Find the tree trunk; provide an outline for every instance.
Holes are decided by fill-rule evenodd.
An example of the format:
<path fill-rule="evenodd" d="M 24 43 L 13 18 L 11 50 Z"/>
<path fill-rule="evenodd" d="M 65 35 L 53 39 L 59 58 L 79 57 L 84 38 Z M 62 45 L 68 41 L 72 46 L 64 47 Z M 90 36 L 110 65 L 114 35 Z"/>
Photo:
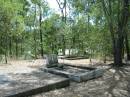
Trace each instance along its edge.
<path fill-rule="evenodd" d="M 103 62 L 106 63 L 106 55 L 105 53 Z"/>
<path fill-rule="evenodd" d="M 64 3 L 65 7 L 65 24 L 67 21 L 67 9 L 66 11 L 67 5 L 67 1 L 66 0 L 64 1 L 65 5 Z"/>
<path fill-rule="evenodd" d="M 23 36 L 21 39 L 21 47 L 20 45 L 21 49 L 21 57 L 23 54 Z"/>
<path fill-rule="evenodd" d="M 35 60 L 37 58 L 37 54 L 36 53 L 37 49 L 36 42 L 36 36 L 35 32 L 36 34 L 35 30 L 33 33 L 34 41 L 34 48 Z"/>
<path fill-rule="evenodd" d="M 65 51 L 66 47 L 65 48 L 66 42 L 65 44 L 65 39 L 64 34 L 62 38 L 63 38 L 63 44 L 62 51 L 63 55 L 65 55 Z"/>
<path fill-rule="evenodd" d="M 36 31 L 34 27 L 33 37 L 34 41 L 34 48 L 35 60 L 37 58 L 37 54 L 35 53 L 37 52 L 36 49 L 37 51 L 36 40 Z M 35 28 L 36 17 L 37 19 L 36 14 L 37 16 L 37 10 L 36 12 L 37 8 L 35 3 L 35 12 L 33 25 Z"/>
<path fill-rule="evenodd" d="M 18 57 L 18 38 L 16 38 L 16 60 Z"/>
<path fill-rule="evenodd" d="M 5 51 L 5 62 L 7 65 L 7 54 L 8 50 L 7 49 L 7 44 L 8 46 L 7 42 L 8 40 L 6 35 L 6 40 Z"/>
<path fill-rule="evenodd" d="M 9 45 L 9 52 L 11 58 L 12 56 L 12 38 L 10 36 Z"/>
<path fill-rule="evenodd" d="M 5 51 L 5 63 L 7 64 L 8 63 L 7 58 L 7 53 Z"/>
<path fill-rule="evenodd" d="M 112 5 L 113 1 L 112 0 L 108 0 L 108 6 L 106 6 L 106 2 L 103 0 L 102 0 L 103 10 L 106 16 L 109 26 L 112 38 L 113 49 L 114 61 L 114 66 L 122 66 L 122 56 L 123 46 L 124 48 L 123 43 L 125 38 L 124 37 L 124 32 L 125 34 L 124 30 L 126 27 L 126 25 L 128 21 L 129 5 L 129 0 L 121 0 L 121 1 L 119 0 L 118 3 L 118 7 L 117 9 L 118 11 L 116 15 L 117 15 L 117 21 L 118 25 L 116 25 L 118 29 L 116 33 L 115 32 L 113 27 L 114 23 L 113 21 L 115 20 L 113 18 L 114 16 L 112 7 L 113 3 Z M 122 9 L 120 5 L 120 4 L 122 4 Z"/>
<path fill-rule="evenodd" d="M 129 0 L 125 0 L 123 1 L 124 5 L 124 10 L 123 8 L 124 12 L 123 10 L 123 16 L 122 17 L 124 21 L 123 23 L 124 25 L 124 30 L 123 28 L 124 32 L 124 37 L 126 49 L 127 55 L 127 60 L 130 60 L 130 55 L 129 48 L 129 44 L 127 34 L 128 29 L 127 31 L 129 17 L 130 13 L 129 4 L 130 6 L 130 1 Z"/>
<path fill-rule="evenodd" d="M 118 28 L 117 37 L 116 41 L 117 39 L 115 46 L 115 51 L 114 64 L 117 66 L 122 66 L 122 58 L 123 44 L 125 37 L 127 39 L 126 35 L 127 36 L 126 34 L 124 38 L 124 34 L 127 33 L 125 31 L 128 20 L 129 6 L 129 0 L 124 0 L 123 3 L 123 10 L 121 12 L 121 19 L 118 19 Z M 128 54 L 129 54 L 129 50 L 128 50 Z M 130 48 L 126 48 L 128 49 L 129 49 Z"/>
<path fill-rule="evenodd" d="M 130 51 L 129 47 L 128 38 L 126 34 L 125 37 L 125 43 L 127 56 L 127 60 L 130 60 L 130 54 L 129 49 Z"/>
<path fill-rule="evenodd" d="M 41 6 L 39 6 L 40 10 L 40 15 L 39 20 L 40 26 L 39 30 L 40 28 L 40 41 L 41 53 L 42 58 L 43 56 L 43 39 L 41 26 L 42 24 L 42 13 Z"/>
<path fill-rule="evenodd" d="M 121 40 L 119 39 L 118 38 L 115 44 L 114 53 L 114 66 L 121 66 L 122 64 L 122 53 Z"/>

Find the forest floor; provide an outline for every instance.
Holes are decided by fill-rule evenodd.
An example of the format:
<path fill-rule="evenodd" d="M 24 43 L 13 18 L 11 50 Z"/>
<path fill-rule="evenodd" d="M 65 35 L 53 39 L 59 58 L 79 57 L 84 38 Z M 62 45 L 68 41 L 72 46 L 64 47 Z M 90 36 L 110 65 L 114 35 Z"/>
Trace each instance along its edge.
<path fill-rule="evenodd" d="M 105 72 L 103 76 L 99 78 L 95 79 L 80 83 L 71 82 L 70 86 L 65 88 L 60 89 L 51 91 L 46 93 L 42 93 L 31 97 L 130 97 L 130 66 L 126 66 L 116 69 L 104 64 L 99 60 L 93 60 L 90 66 L 90 63 L 88 59 L 74 60 L 67 60 L 59 59 L 60 64 L 61 63 L 65 63 L 73 65 L 81 65 L 85 66 L 101 68 L 105 69 Z M 0 74 L 6 74 L 10 73 L 14 74 L 21 73 L 29 73 L 34 71 L 38 69 L 42 66 L 43 68 L 45 65 L 45 60 L 41 59 L 37 59 L 39 60 L 18 60 L 20 61 L 13 60 L 8 62 L 10 63 L 6 64 L 0 64 Z"/>

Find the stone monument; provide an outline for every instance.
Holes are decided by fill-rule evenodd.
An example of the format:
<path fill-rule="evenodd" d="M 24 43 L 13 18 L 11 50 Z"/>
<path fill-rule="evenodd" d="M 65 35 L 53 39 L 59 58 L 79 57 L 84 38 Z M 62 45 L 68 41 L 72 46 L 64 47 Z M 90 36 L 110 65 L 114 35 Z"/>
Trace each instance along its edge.
<path fill-rule="evenodd" d="M 57 66 L 58 64 L 58 59 L 56 54 L 50 54 L 45 56 L 46 60 L 46 67 L 50 68 L 53 67 Z"/>

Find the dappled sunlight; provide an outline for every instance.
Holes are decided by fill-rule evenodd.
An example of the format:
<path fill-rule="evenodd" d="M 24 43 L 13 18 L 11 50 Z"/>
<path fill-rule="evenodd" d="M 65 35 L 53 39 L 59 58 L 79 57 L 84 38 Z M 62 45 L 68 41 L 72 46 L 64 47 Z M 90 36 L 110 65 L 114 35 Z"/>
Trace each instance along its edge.
<path fill-rule="evenodd" d="M 65 87 L 67 85 L 69 85 L 69 80 L 65 78 L 58 76 L 47 73 L 44 72 L 39 70 L 39 69 L 35 70 L 34 70 L 30 72 L 24 73 L 26 72 L 22 73 L 24 72 L 21 73 L 21 72 L 15 74 L 13 73 L 9 73 L 5 75 L 1 75 L 0 78 L 1 76 L 0 83 L 0 95 L 4 97 L 5 96 L 14 95 L 12 94 L 16 94 L 23 95 L 18 93 L 24 92 L 27 96 L 27 93 L 26 92 L 34 90 L 34 94 L 33 92 L 32 92 L 33 96 L 36 91 L 39 92 L 37 91 L 39 90 L 40 91 L 39 88 L 43 88 L 42 92 L 43 91 L 44 93 L 44 88 L 46 92 L 46 90 L 48 91 L 54 88 L 55 90 L 58 87 Z M 35 90 L 37 88 L 38 90 L 37 90 Z M 27 68 L 26 66 L 25 68 Z M 17 69 L 16 67 L 15 69 Z M 65 82 L 65 85 L 64 84 Z"/>
<path fill-rule="evenodd" d="M 130 0 L 0 0 L 0 97 L 68 97 L 130 97 L 130 15 Z"/>
<path fill-rule="evenodd" d="M 130 68 L 128 65 L 127 67 L 125 66 L 121 68 L 112 68 L 109 66 L 108 66 L 109 68 L 105 69 L 102 65 L 102 64 L 98 66 L 102 66 L 99 68 L 104 68 L 105 70 L 103 77 L 85 82 L 79 83 L 74 83 L 73 81 L 69 87 L 63 89 L 51 91 L 47 93 L 39 94 L 33 97 L 74 97 L 85 97 L 89 96 L 96 97 L 128 97 L 126 96 L 130 95 L 130 85 L 129 87 L 130 81 Z M 0 66 L 0 73 L 2 78 L 0 81 L 1 85 L 0 86 L 2 90 L 1 92 L 2 94 L 3 89 L 7 89 L 9 90 L 13 89 L 13 87 L 17 88 L 17 90 L 21 88 L 22 89 L 20 86 L 21 83 L 22 87 L 26 87 L 26 85 L 33 87 L 35 83 L 35 87 L 41 86 L 43 80 L 44 78 L 44 83 L 54 83 L 54 82 L 59 80 L 59 79 L 55 77 L 53 78 L 53 75 L 49 75 L 44 73 L 41 71 L 39 71 L 39 68 L 44 68 L 45 66 L 45 60 L 41 59 L 37 59 L 39 60 L 30 60 L 22 61 L 22 60 L 11 62 L 10 60 L 10 62 L 14 64 L 10 65 Z M 72 65 L 77 64 L 77 62 L 81 62 L 80 63 L 85 65 L 82 66 L 89 66 L 83 63 L 86 62 L 84 58 L 83 60 L 73 60 L 72 64 L 70 63 Z M 68 62 L 68 63 L 72 61 L 70 60 L 65 60 L 63 60 Z M 21 67 L 19 69 L 18 66 L 19 62 Z M 48 76 L 54 79 L 49 79 L 48 80 Z M 60 58 L 60 62 L 64 61 L 61 59 Z M 16 80 L 18 81 L 16 82 L 12 82 Z M 4 80 L 4 85 L 3 83 Z M 39 84 L 36 83 L 38 82 Z M 63 62 L 65 63 L 67 62 Z"/>
<path fill-rule="evenodd" d="M 35 96 L 38 97 L 56 97 L 54 96 L 59 97 L 129 97 L 130 93 L 130 86 L 129 88 L 130 80 L 130 68 L 129 66 L 127 67 L 120 68 L 116 69 L 112 68 L 106 70 L 103 76 L 103 77 L 96 79 L 85 82 L 79 83 L 71 83 L 70 87 L 66 87 L 68 88 L 52 91 L 48 93 L 41 94 L 41 96 Z M 34 95 L 33 97 L 35 97 Z"/>

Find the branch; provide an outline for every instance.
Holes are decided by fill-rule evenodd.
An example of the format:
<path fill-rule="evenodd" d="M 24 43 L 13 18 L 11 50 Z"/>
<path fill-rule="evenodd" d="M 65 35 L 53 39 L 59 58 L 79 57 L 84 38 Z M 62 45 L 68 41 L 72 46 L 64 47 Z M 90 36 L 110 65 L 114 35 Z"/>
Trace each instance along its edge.
<path fill-rule="evenodd" d="M 63 10 L 65 6 L 61 7 L 60 2 L 61 1 L 56 0 L 58 4 L 60 9 Z M 65 5 L 65 4 L 64 3 L 64 5 Z"/>

